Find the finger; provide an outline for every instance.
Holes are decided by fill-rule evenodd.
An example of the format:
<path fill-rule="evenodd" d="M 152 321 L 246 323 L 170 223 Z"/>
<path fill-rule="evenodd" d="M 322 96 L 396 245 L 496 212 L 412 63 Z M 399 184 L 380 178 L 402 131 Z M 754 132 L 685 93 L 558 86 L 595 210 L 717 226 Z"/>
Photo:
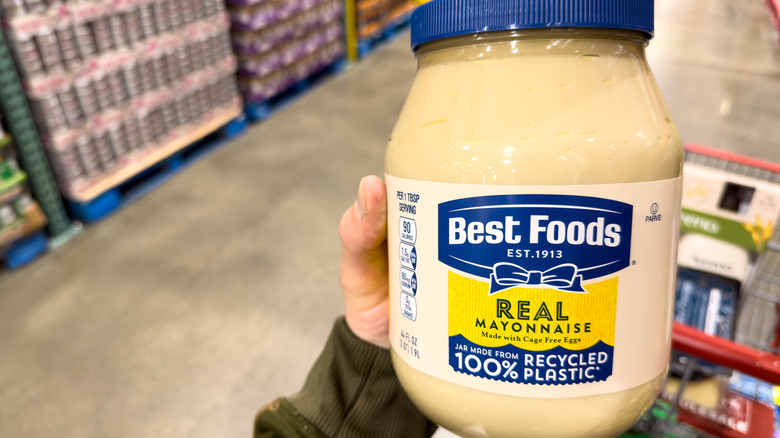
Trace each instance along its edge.
<path fill-rule="evenodd" d="M 378 177 L 370 176 L 362 179 L 358 192 L 358 200 L 343 215 L 340 225 L 342 248 L 341 281 L 345 299 L 345 309 L 348 323 L 355 334 L 368 341 L 387 348 L 388 288 L 388 277 L 386 237 L 386 200 L 385 185 Z"/>
<path fill-rule="evenodd" d="M 342 251 L 341 260 L 341 280 L 344 293 L 360 296 L 375 294 L 381 286 L 387 287 L 387 247 L 385 243 L 387 236 L 387 200 L 384 181 L 375 176 L 368 176 L 361 180 L 357 199 L 350 209 L 345 212 L 339 225 Z"/>
<path fill-rule="evenodd" d="M 386 223 L 387 217 L 386 190 L 384 182 L 379 178 L 372 175 L 363 178 L 359 186 L 357 199 L 351 208 L 346 211 L 340 223 L 340 233 L 343 247 L 348 255 L 364 256 L 364 253 L 378 248 L 386 238 Z"/>
<path fill-rule="evenodd" d="M 359 187 L 357 200 L 350 209 L 345 212 L 340 223 L 340 232 L 342 248 L 341 280 L 345 293 L 359 296 L 370 295 L 377 292 L 376 289 L 383 286 L 386 288 L 387 276 L 386 223 L 386 197 L 384 181 L 375 176 L 369 176 L 362 179 Z"/>

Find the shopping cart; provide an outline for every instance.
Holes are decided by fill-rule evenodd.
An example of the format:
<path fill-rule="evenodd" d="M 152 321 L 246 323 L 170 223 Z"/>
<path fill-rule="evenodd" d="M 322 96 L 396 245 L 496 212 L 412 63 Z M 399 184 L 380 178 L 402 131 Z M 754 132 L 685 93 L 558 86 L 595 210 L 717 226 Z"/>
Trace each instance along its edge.
<path fill-rule="evenodd" d="M 752 270 L 741 288 L 737 322 L 733 341 L 707 334 L 694 328 L 675 321 L 672 340 L 673 349 L 681 355 L 675 377 L 669 380 L 680 380 L 676 388 L 668 388 L 647 415 L 635 426 L 627 437 L 733 437 L 768 438 L 774 435 L 774 406 L 780 401 L 780 391 L 775 390 L 773 385 L 780 385 L 780 226 L 776 221 L 764 223 L 773 231 L 768 241 L 761 241 L 761 252 L 756 254 Z M 780 165 L 765 162 L 697 145 L 686 145 L 686 163 L 691 163 L 738 176 L 743 176 L 771 184 L 780 183 Z M 701 384 L 703 374 L 719 389 L 717 408 L 705 408 L 686 401 L 684 395 L 687 387 Z M 779 0 L 770 0 L 780 6 Z"/>

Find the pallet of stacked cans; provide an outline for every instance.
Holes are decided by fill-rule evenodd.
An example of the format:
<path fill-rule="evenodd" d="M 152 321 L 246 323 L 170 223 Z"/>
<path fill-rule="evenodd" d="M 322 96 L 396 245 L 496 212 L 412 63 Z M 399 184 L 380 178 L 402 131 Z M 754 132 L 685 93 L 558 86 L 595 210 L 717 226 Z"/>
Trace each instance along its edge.
<path fill-rule="evenodd" d="M 228 17 L 222 0 L 2 0 L 5 28 L 9 34 L 32 108 L 63 194 L 72 201 L 89 201 L 167 156 L 207 135 L 204 126 L 213 131 L 240 115 L 241 105 L 234 76 L 236 65 L 231 48 Z"/>
<path fill-rule="evenodd" d="M 344 55 L 343 30 L 343 6 L 341 0 L 227 0 L 232 26 L 233 47 L 237 55 L 239 88 L 248 104 L 262 103 L 283 93 L 295 85 L 341 60 Z"/>

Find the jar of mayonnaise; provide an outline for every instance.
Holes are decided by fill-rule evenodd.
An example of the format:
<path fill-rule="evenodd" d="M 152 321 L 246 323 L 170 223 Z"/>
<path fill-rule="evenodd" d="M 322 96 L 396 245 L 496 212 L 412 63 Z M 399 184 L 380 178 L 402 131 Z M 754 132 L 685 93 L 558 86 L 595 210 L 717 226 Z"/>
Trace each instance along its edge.
<path fill-rule="evenodd" d="M 420 66 L 389 143 L 386 156 L 392 355 L 398 378 L 412 400 L 430 419 L 464 437 L 611 437 L 630 427 L 652 403 L 662 385 L 669 360 L 683 154 L 680 139 L 645 60 L 645 48 L 653 32 L 653 0 L 435 0 L 418 7 L 411 19 L 412 45 Z"/>

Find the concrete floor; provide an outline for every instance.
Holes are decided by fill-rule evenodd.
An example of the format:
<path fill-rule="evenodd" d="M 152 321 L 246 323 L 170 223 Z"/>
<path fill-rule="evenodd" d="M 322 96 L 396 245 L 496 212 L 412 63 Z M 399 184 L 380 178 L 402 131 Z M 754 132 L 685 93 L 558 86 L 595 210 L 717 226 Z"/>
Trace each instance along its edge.
<path fill-rule="evenodd" d="M 254 411 L 277 396 L 297 391 L 342 307 L 338 283 L 337 223 L 343 210 L 353 202 L 357 181 L 366 173 L 382 174 L 384 145 L 411 82 L 416 64 L 408 49 L 408 36 L 404 36 L 318 89 L 275 118 L 251 128 L 249 133 L 188 170 L 134 204 L 88 229 L 73 241 L 26 268 L 0 276 L 0 437 L 250 437 Z M 780 49 L 762 0 L 658 0 L 657 35 L 650 49 L 651 64 L 684 139 L 780 162 Z"/>

